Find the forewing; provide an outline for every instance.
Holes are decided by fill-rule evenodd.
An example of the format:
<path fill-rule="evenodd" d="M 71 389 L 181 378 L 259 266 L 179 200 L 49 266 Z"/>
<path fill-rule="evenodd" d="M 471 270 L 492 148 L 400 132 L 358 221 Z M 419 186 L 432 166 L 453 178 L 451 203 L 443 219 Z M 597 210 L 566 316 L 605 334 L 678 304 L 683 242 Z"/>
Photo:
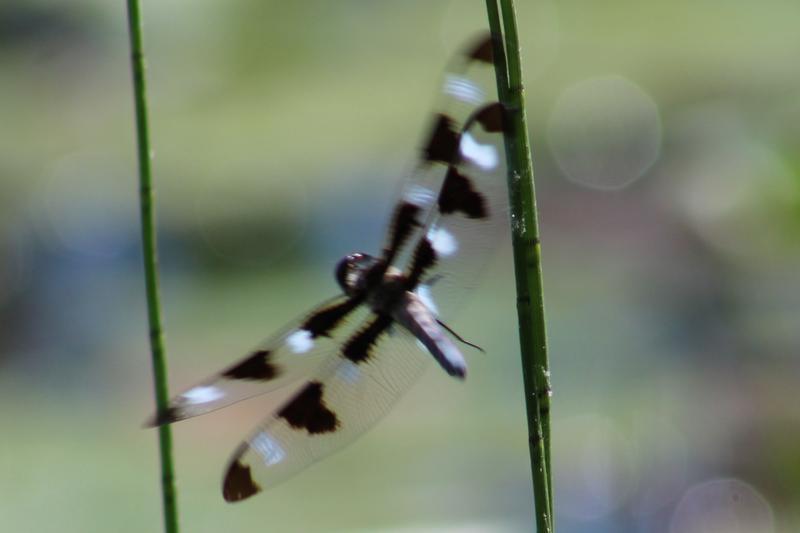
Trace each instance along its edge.
<path fill-rule="evenodd" d="M 470 150 L 492 150 L 491 161 L 498 162 L 495 168 L 482 167 L 466 157 L 457 160 L 449 166 L 436 199 L 436 203 L 423 230 L 418 234 L 410 264 L 406 269 L 410 279 L 410 286 L 434 313 L 448 320 L 462 306 L 464 296 L 476 287 L 496 248 L 508 237 L 508 204 L 502 163 L 502 131 L 485 130 L 477 121 L 462 132 L 462 145 L 467 142 Z M 499 105 L 490 104 L 477 112 L 487 111 L 497 115 L 503 114 Z"/>
<path fill-rule="evenodd" d="M 351 442 L 381 419 L 420 375 L 430 357 L 421 351 L 414 337 L 389 319 L 374 315 L 344 344 L 339 357 L 328 359 L 314 376 L 278 410 L 272 415 L 236 450 L 229 463 L 223 483 L 223 495 L 228 502 L 239 501 L 277 484 Z"/>
<path fill-rule="evenodd" d="M 161 425 L 204 414 L 257 395 L 269 392 L 314 374 L 326 357 L 336 354 L 353 330 L 369 312 L 360 300 L 339 296 L 325 302 L 285 327 L 278 333 L 264 342 L 236 363 L 176 396 L 170 401 L 168 408 L 150 419 L 147 425 Z"/>
<path fill-rule="evenodd" d="M 454 60 L 444 79 L 442 99 L 423 144 L 421 159 L 416 171 L 404 185 L 390 225 L 384 257 L 404 267 L 412 282 L 410 287 L 438 314 L 447 318 L 460 307 L 464 295 L 475 286 L 497 247 L 508 233 L 508 202 L 505 181 L 505 159 L 503 142 L 504 110 L 494 99 L 495 92 L 490 38 L 485 35 Z M 419 260 L 426 245 L 434 252 L 425 265 Z"/>

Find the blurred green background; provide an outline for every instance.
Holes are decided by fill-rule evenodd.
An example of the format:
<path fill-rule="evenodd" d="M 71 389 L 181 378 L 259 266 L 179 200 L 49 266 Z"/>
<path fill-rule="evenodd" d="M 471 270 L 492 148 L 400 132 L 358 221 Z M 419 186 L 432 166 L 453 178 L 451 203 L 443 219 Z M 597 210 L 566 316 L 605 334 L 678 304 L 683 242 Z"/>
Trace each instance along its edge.
<path fill-rule="evenodd" d="M 786 533 L 800 531 L 800 327 L 800 154 L 800 4 L 795 1 L 566 2 L 518 2 L 542 228 L 545 281 L 554 388 L 554 445 L 557 523 L 559 532 Z M 335 291 L 330 268 L 341 255 L 357 249 L 375 250 L 397 184 L 408 167 L 446 60 L 454 49 L 486 24 L 483 1 L 144 1 L 165 311 L 172 386 L 183 388 L 240 355 L 289 319 Z M 26 532 L 160 531 L 156 435 L 140 423 L 153 410 L 139 246 L 132 108 L 124 2 L 1 0 L 0 19 L 0 530 Z M 218 484 L 229 452 L 274 402 L 264 397 L 174 427 L 183 531 L 531 531 L 533 513 L 508 246 L 499 252 L 485 283 L 454 326 L 487 349 L 487 355 L 470 355 L 470 379 L 458 384 L 433 367 L 384 422 L 358 442 L 268 493 L 236 506 L 223 503 Z"/>

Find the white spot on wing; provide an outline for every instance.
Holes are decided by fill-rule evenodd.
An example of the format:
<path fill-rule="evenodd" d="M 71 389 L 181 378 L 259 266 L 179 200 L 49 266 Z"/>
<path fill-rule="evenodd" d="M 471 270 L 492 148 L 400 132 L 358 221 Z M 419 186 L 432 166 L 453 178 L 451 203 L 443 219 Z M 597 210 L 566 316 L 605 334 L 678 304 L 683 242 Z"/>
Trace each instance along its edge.
<path fill-rule="evenodd" d="M 458 243 L 455 237 L 445 229 L 440 227 L 441 228 L 431 228 L 428 233 L 427 236 L 437 254 L 445 257 L 453 255 L 458 250 Z"/>
<path fill-rule="evenodd" d="M 190 404 L 202 404 L 212 402 L 223 397 L 224 393 L 216 387 L 212 386 L 197 386 L 182 394 L 182 397 Z"/>
<path fill-rule="evenodd" d="M 424 284 L 417 286 L 416 293 L 422 302 L 434 315 L 438 316 L 439 313 L 438 308 L 434 300 L 429 286 Z"/>
<path fill-rule="evenodd" d="M 498 163 L 498 155 L 494 145 L 484 145 L 477 142 L 469 133 L 465 132 L 462 136 L 460 144 L 460 150 L 463 156 L 479 167 L 485 170 L 490 170 L 496 167 Z"/>
<path fill-rule="evenodd" d="M 484 99 L 484 94 L 480 87 L 468 79 L 457 75 L 450 74 L 446 76 L 443 89 L 445 93 L 455 97 L 459 100 L 472 104 L 480 104 Z"/>
<path fill-rule="evenodd" d="M 312 349 L 314 344 L 311 332 L 306 330 L 301 329 L 291 334 L 286 338 L 286 342 L 290 349 L 295 353 L 305 353 Z"/>
<path fill-rule="evenodd" d="M 432 204 L 436 196 L 432 190 L 414 183 L 407 191 L 405 191 L 403 196 L 405 200 L 420 207 L 426 207 Z"/>
<path fill-rule="evenodd" d="M 352 385 L 359 381 L 361 377 L 361 369 L 356 364 L 349 360 L 346 360 L 341 363 L 337 369 L 336 374 L 339 379 L 351 385 Z"/>
<path fill-rule="evenodd" d="M 271 466 L 280 462 L 285 458 L 286 454 L 282 447 L 278 444 L 279 443 L 265 432 L 261 432 L 251 440 L 250 447 L 260 455 L 267 466 Z"/>

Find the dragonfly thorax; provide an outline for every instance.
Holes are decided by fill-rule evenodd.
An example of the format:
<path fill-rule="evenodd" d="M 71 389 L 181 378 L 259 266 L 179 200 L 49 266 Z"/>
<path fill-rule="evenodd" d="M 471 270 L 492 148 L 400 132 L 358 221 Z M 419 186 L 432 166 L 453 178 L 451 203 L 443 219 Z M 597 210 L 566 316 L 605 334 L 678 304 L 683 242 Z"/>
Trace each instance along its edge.
<path fill-rule="evenodd" d="M 392 266 L 388 266 L 380 259 L 365 253 L 352 253 L 341 260 L 336 267 L 336 278 L 343 291 L 349 296 L 363 296 L 373 310 L 377 312 L 390 314 L 396 305 L 403 297 L 406 291 L 406 278 L 400 270 Z"/>

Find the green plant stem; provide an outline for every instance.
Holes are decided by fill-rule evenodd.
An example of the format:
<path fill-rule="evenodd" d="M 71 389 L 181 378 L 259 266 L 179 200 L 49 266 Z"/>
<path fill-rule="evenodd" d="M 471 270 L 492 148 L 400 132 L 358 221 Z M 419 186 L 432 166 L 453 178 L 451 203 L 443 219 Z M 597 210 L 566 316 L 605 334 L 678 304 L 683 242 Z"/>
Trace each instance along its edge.
<path fill-rule="evenodd" d="M 148 126 L 146 88 L 141 16 L 139 0 L 127 0 L 135 112 L 140 189 L 140 206 L 143 252 L 151 353 L 156 405 L 159 412 L 165 409 L 169 401 L 163 331 L 160 304 L 156 234 L 155 229 L 155 207 L 151 168 L 151 153 Z M 158 428 L 161 474 L 161 483 L 164 529 L 168 533 L 178 533 L 177 505 L 172 454 L 172 442 L 170 425 L 163 425 Z"/>
<path fill-rule="evenodd" d="M 529 432 L 529 441 L 536 512 L 537 531 L 553 533 L 552 483 L 550 453 L 550 376 L 547 350 L 541 265 L 541 255 L 531 153 L 525 109 L 525 100 L 516 20 L 513 0 L 499 0 L 500 12 L 497 0 L 487 0 L 487 11 L 492 36 L 499 97 L 506 110 L 505 133 L 513 248 L 517 298 L 517 306 L 522 364 Z"/>

